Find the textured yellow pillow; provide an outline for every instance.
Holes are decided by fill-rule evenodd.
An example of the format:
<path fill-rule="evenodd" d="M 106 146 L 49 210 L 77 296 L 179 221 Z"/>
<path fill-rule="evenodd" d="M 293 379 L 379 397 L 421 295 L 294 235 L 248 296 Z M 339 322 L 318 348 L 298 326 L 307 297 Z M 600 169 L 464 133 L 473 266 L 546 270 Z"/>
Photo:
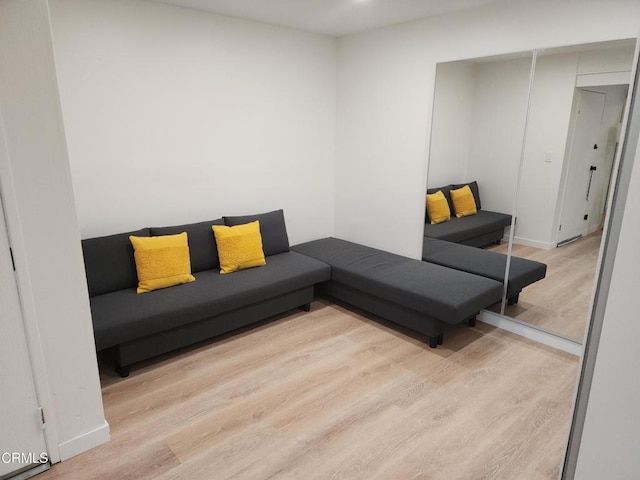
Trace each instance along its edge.
<path fill-rule="evenodd" d="M 138 280 L 137 293 L 144 293 L 163 288 L 195 281 L 195 279 L 191 274 L 191 268 L 187 232 L 174 235 L 143 237 L 130 236 L 129 238 L 133 246 Z"/>
<path fill-rule="evenodd" d="M 455 212 L 456 217 L 460 218 L 476 214 L 477 210 L 476 203 L 469 185 L 465 185 L 464 187 L 457 189 L 452 189 L 450 193 Z"/>
<path fill-rule="evenodd" d="M 442 191 L 440 189 L 435 193 L 426 195 L 426 205 L 429 218 L 431 224 L 438 224 L 450 220 L 451 214 L 448 203 Z"/>
<path fill-rule="evenodd" d="M 263 250 L 259 221 L 250 222 L 250 223 L 233 226 L 215 225 L 212 226 L 216 242 L 220 264 L 220 273 L 225 274 L 234 272 L 240 270 L 265 265 L 266 262 Z"/>

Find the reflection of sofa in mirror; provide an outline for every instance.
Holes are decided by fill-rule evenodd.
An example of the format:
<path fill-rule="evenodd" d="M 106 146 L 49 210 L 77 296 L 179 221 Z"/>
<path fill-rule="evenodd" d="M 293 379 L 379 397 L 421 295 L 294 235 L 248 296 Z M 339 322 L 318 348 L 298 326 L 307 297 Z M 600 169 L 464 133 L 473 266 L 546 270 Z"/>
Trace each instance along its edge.
<path fill-rule="evenodd" d="M 499 243 L 504 235 L 504 229 L 511 224 L 511 215 L 481 209 L 481 201 L 478 184 L 474 181 L 467 184 L 448 185 L 441 187 L 428 189 L 426 193 L 430 194 L 442 191 L 446 199 L 452 214 L 450 219 L 441 223 L 432 224 L 427 211 L 425 215 L 424 237 L 458 243 L 475 247 L 481 247 L 493 243 Z M 453 214 L 454 208 L 450 193 L 452 189 L 458 189 L 465 185 L 469 185 L 474 198 L 477 210 L 476 214 L 458 218 Z"/>
<path fill-rule="evenodd" d="M 423 261 L 481 276 L 504 283 L 508 256 L 500 253 L 436 239 L 424 237 L 422 259 Z M 512 305 L 518 303 L 519 296 L 523 288 L 545 278 L 547 267 L 544 263 L 512 256 L 510 261 L 506 292 L 507 304 Z"/>
<path fill-rule="evenodd" d="M 509 213 L 518 219 L 509 236 L 513 238 L 513 246 L 490 248 L 499 252 L 513 251 L 524 257 L 545 261 L 554 278 L 564 280 L 586 292 L 598 257 L 597 251 L 610 189 L 616 185 L 611 178 L 619 145 L 621 126 L 635 52 L 635 38 L 546 49 L 533 52 L 516 52 L 512 54 L 439 63 L 436 70 L 428 170 L 428 187 L 471 179 L 478 181 L 482 189 L 482 207 L 489 211 Z M 588 292 L 581 299 L 582 310 L 558 305 L 548 309 L 547 302 L 561 294 L 553 282 L 542 282 L 546 286 L 531 293 L 528 308 L 510 309 L 505 312 L 519 320 L 557 332 L 580 341 L 585 333 L 576 324 L 587 318 Z M 423 241 L 434 238 L 478 246 L 494 240 L 485 237 L 472 244 L 464 237 L 471 232 L 457 225 L 460 219 L 444 226 L 425 225 Z M 568 250 L 554 252 L 556 247 L 583 238 L 580 254 L 574 255 Z M 584 269 L 585 275 L 578 276 L 577 269 Z"/>

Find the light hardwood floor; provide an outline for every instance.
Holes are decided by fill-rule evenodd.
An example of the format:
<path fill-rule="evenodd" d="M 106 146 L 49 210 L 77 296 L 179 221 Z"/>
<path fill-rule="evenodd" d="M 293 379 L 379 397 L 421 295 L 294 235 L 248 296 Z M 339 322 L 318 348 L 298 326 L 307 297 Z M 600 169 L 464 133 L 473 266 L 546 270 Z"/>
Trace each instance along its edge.
<path fill-rule="evenodd" d="M 505 314 L 514 318 L 559 334 L 582 343 L 588 322 L 588 315 L 602 234 L 600 230 L 594 233 L 562 247 L 546 250 L 514 244 L 512 252 L 514 256 L 535 260 L 547 264 L 547 274 L 545 279 L 526 287 L 521 294 L 518 304 L 506 307 Z M 506 254 L 508 245 L 505 244 L 489 248 Z"/>
<path fill-rule="evenodd" d="M 431 350 L 419 337 L 346 308 L 323 301 L 315 301 L 310 313 L 296 312 L 223 340 L 207 342 L 134 368 L 129 379 L 119 379 L 108 366 L 101 367 L 105 415 L 111 426 L 111 442 L 60 464 L 37 478 L 41 480 L 60 479 L 286 479 L 526 479 L 557 479 L 566 445 L 578 364 L 577 358 L 479 322 L 476 328 L 461 325 L 445 337 L 444 345 Z"/>

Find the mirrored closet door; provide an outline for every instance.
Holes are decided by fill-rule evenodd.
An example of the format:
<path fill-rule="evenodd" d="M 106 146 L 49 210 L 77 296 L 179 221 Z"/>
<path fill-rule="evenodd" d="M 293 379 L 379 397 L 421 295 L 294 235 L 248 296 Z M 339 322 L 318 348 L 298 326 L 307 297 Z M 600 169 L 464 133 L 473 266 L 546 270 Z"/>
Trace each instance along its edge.
<path fill-rule="evenodd" d="M 509 216 L 500 235 L 474 235 L 467 232 L 456 239 L 456 219 L 450 224 L 432 226 L 429 215 L 425 215 L 424 250 L 429 249 L 430 235 L 437 237 L 445 230 L 441 240 L 464 244 L 505 255 L 486 260 L 494 272 L 504 267 L 505 274 L 516 275 L 524 262 L 511 260 L 511 256 L 546 264 L 546 273 L 541 280 L 531 273 L 530 282 L 517 294 L 505 284 L 503 301 L 489 308 L 492 312 L 577 342 L 583 342 L 609 192 L 630 77 L 635 44 L 633 39 L 442 63 L 437 66 L 427 187 L 428 192 L 471 184 L 479 213 L 492 212 Z"/>

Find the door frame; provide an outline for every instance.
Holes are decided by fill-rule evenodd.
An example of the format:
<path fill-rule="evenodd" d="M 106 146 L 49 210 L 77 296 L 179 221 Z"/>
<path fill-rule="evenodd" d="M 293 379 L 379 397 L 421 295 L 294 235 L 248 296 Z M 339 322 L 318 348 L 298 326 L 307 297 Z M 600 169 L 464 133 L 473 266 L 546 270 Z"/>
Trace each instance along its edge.
<path fill-rule="evenodd" d="M 621 229 L 625 206 L 630 184 L 631 174 L 636 156 L 638 140 L 640 136 L 640 100 L 639 96 L 640 72 L 640 40 L 637 40 L 635 49 L 629 93 L 626 101 L 618 150 L 614 159 L 610 188 L 608 194 L 604 233 L 598 260 L 598 268 L 593 289 L 589 315 L 589 323 L 583 344 L 584 348 L 579 367 L 579 375 L 577 380 L 572 411 L 572 420 L 560 480 L 574 480 L 595 367 L 597 354 L 604 321 L 604 317 Z"/>
<path fill-rule="evenodd" d="M 585 234 L 582 230 L 578 236 L 571 237 L 564 239 L 560 230 L 562 223 L 568 223 L 563 221 L 567 204 L 567 191 L 571 169 L 575 160 L 573 157 L 575 150 L 575 141 L 578 111 L 580 104 L 581 95 L 583 91 L 600 94 L 600 92 L 590 92 L 587 88 L 579 87 L 575 87 L 573 100 L 573 104 L 570 123 L 569 137 L 564 157 L 562 179 L 561 183 L 562 187 L 560 202 L 560 207 L 558 211 L 556 230 L 556 246 L 561 241 L 565 243 L 581 237 Z M 606 94 L 605 96 L 605 104 L 603 104 L 603 112 L 606 105 Z M 609 182 L 612 180 L 610 176 Z"/>
<path fill-rule="evenodd" d="M 47 371 L 42 337 L 38 324 L 29 274 L 28 263 L 23 247 L 24 243 L 20 227 L 21 222 L 17 210 L 17 204 L 11 167 L 9 160 L 10 156 L 7 145 L 3 114 L 0 108 L 0 193 L 7 236 L 12 250 L 16 273 L 15 277 L 30 361 L 37 398 L 46 418 L 46 427 L 44 431 L 44 437 L 50 464 L 61 462 L 59 447 L 59 428 L 56 421 L 55 408 Z"/>
<path fill-rule="evenodd" d="M 562 216 L 565 205 L 565 196 L 569 175 L 569 171 L 573 150 L 578 102 L 580 91 L 583 90 L 589 91 L 589 88 L 598 88 L 598 84 L 593 86 L 575 87 L 573 103 L 569 125 L 567 142 L 563 159 L 563 166 L 560 183 L 562 189 L 558 199 L 558 203 L 555 218 L 555 244 L 557 245 L 561 238 L 559 229 L 562 222 Z M 624 139 L 621 132 L 618 139 L 618 148 L 615 152 L 608 180 L 607 198 L 605 202 L 605 224 L 607 221 L 607 217 L 609 213 L 609 204 L 611 195 L 611 191 L 615 186 L 615 176 L 620 159 L 620 150 Z M 623 121 L 627 117 L 630 106 L 629 100 L 630 96 L 630 91 L 623 107 Z M 626 84 L 627 88 L 630 89 L 630 85 Z M 592 93 L 601 93 L 595 91 Z M 606 99 L 605 101 L 605 110 L 606 108 Z"/>
<path fill-rule="evenodd" d="M 0 464 L 0 478 L 26 478 L 49 469 L 48 448 L 43 430 L 37 429 L 33 430 L 23 423 L 29 417 L 33 418 L 38 415 L 40 407 L 40 401 L 36 388 L 30 357 L 30 349 L 27 341 L 19 292 L 12 260 L 11 245 L 9 240 L 2 194 L 0 189 L 0 248 L 5 251 L 0 254 L 2 258 L 2 265 L 0 274 L 3 282 L 6 286 L 4 299 L 8 302 L 10 320 L 7 326 L 10 337 L 14 341 L 9 343 L 17 346 L 19 350 L 15 352 L 7 351 L 6 354 L 13 359 L 16 371 L 7 373 L 15 382 L 21 377 L 17 392 L 20 397 L 13 396 L 10 401 L 11 408 L 18 407 L 15 417 L 20 421 L 11 424 L 9 432 L 20 438 L 13 443 L 7 438 L 6 450 L 0 453 L 4 455 L 16 453 L 27 454 L 34 457 L 22 459 L 16 462 L 4 459 Z M 6 412 L 9 417 L 14 416 L 10 410 Z M 46 459 L 41 458 L 43 453 L 47 455 Z M 29 446 L 29 450 L 23 450 L 25 446 Z M 38 461 L 34 455 L 40 454 Z M 23 429 L 25 433 L 19 433 Z M 5 358 L 9 362 L 13 361 Z"/>
<path fill-rule="evenodd" d="M 582 88 L 598 93 L 606 93 L 605 108 L 604 114 L 607 115 L 607 108 L 613 104 L 621 106 L 620 114 L 616 130 L 615 144 L 611 145 L 612 151 L 607 150 L 609 146 L 610 129 L 601 128 L 601 135 L 599 144 L 603 144 L 604 148 L 602 159 L 602 165 L 597 166 L 601 170 L 600 175 L 606 175 L 606 178 L 600 180 L 603 188 L 597 200 L 595 197 L 590 201 L 589 220 L 587 224 L 587 234 L 592 233 L 603 227 L 606 217 L 609 193 L 613 185 L 614 166 L 618 151 L 621 147 L 620 143 L 622 135 L 622 116 L 624 115 L 627 103 L 627 98 L 629 94 L 629 83 L 610 85 L 595 85 Z M 614 88 L 620 88 L 620 91 L 624 90 L 626 95 L 621 104 L 618 104 L 615 94 Z M 600 202 L 603 207 L 594 212 L 594 208 L 600 205 Z M 594 176 L 597 187 L 598 181 L 598 174 Z M 612 125 L 604 124 L 604 128 L 608 125 L 611 129 Z M 595 223 L 596 216 L 598 220 Z M 605 171 L 604 167 L 608 167 Z"/>

